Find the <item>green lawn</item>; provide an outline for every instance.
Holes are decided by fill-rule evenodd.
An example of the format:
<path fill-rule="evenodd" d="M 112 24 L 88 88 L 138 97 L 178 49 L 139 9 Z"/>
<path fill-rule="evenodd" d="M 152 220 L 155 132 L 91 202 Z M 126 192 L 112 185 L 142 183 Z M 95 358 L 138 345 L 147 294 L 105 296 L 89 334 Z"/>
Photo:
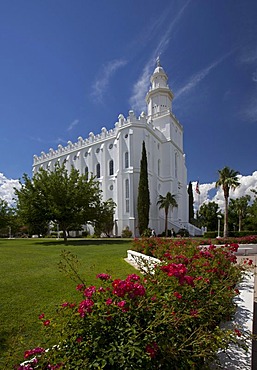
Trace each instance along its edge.
<path fill-rule="evenodd" d="M 130 249 L 131 241 L 127 240 L 103 239 L 70 240 L 66 246 L 62 241 L 51 239 L 18 239 L 8 240 L 0 239 L 0 361 L 0 369 L 12 369 L 12 365 L 22 358 L 24 350 L 35 347 L 42 344 L 41 324 L 38 318 L 39 314 L 43 312 L 49 317 L 55 312 L 57 305 L 65 301 L 77 301 L 79 297 L 75 289 L 76 283 L 59 271 L 58 265 L 62 250 L 69 251 L 76 255 L 80 261 L 79 272 L 89 285 L 96 283 L 95 277 L 98 273 L 107 272 L 114 277 L 124 278 L 127 274 L 135 272 L 134 268 L 124 261 L 127 249 Z"/>

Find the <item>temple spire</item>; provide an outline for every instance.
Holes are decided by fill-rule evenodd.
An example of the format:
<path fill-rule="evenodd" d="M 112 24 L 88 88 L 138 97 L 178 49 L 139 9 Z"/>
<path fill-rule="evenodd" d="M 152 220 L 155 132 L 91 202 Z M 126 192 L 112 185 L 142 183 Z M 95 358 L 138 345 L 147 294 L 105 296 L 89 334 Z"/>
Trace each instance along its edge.
<path fill-rule="evenodd" d="M 157 67 L 160 67 L 160 56 L 158 56 L 156 60 L 156 63 Z"/>

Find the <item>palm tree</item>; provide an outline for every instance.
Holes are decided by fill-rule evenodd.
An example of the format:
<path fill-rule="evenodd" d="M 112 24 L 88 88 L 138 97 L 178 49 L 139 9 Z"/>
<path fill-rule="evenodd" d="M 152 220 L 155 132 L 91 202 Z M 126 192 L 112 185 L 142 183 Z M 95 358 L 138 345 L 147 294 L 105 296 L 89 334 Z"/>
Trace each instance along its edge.
<path fill-rule="evenodd" d="M 246 195 L 236 199 L 232 199 L 230 203 L 229 202 L 229 208 L 233 206 L 238 216 L 238 231 L 240 232 L 242 229 L 242 222 L 245 217 L 246 217 L 248 209 L 248 204 L 251 199 L 250 195 Z"/>
<path fill-rule="evenodd" d="M 239 172 L 232 169 L 226 166 L 223 169 L 218 171 L 219 173 L 219 178 L 216 183 L 216 187 L 220 186 L 223 190 L 225 203 L 224 222 L 224 237 L 228 237 L 228 205 L 229 193 L 230 189 L 235 190 L 239 185 L 240 187 L 240 183 L 238 179 Z"/>
<path fill-rule="evenodd" d="M 173 195 L 169 192 L 167 192 L 166 196 L 159 195 L 159 200 L 157 201 L 157 205 L 159 205 L 159 209 L 163 209 L 164 207 L 165 215 L 165 235 L 167 238 L 168 230 L 168 215 L 169 209 L 173 210 L 174 207 L 178 207 L 178 205 L 174 195 Z"/>

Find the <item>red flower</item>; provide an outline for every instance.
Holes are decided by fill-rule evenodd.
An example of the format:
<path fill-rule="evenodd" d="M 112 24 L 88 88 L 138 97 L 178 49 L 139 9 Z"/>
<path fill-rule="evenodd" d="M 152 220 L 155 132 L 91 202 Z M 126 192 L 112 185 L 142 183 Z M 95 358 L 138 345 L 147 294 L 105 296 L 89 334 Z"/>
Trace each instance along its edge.
<path fill-rule="evenodd" d="M 39 318 L 40 320 L 44 318 L 45 317 L 44 313 L 43 313 L 39 315 Z"/>
<path fill-rule="evenodd" d="M 85 285 L 83 284 L 78 284 L 76 288 L 76 290 L 80 291 L 81 290 L 83 289 Z"/>
<path fill-rule="evenodd" d="M 194 309 L 191 309 L 190 311 L 190 315 L 193 317 L 197 317 L 198 315 L 198 310 Z"/>
<path fill-rule="evenodd" d="M 237 329 L 235 328 L 234 330 L 235 334 L 239 337 L 241 337 L 242 333 Z"/>
<path fill-rule="evenodd" d="M 158 350 L 158 346 L 156 342 L 154 342 L 152 343 L 147 345 L 146 347 L 146 351 L 152 359 L 153 358 L 156 356 Z"/>
<path fill-rule="evenodd" d="M 182 297 L 182 295 L 180 293 L 176 292 L 173 293 L 174 295 L 177 299 L 181 299 Z"/>
<path fill-rule="evenodd" d="M 49 326 L 50 324 L 50 320 L 45 320 L 43 323 L 44 326 Z"/>

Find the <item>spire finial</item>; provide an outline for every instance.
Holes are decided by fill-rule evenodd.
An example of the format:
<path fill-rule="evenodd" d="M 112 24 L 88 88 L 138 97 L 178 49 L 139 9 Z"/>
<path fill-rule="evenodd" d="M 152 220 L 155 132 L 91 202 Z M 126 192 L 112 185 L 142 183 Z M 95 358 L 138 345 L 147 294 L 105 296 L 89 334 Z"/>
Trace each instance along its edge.
<path fill-rule="evenodd" d="M 160 67 L 160 56 L 158 56 L 156 60 L 157 67 Z"/>

